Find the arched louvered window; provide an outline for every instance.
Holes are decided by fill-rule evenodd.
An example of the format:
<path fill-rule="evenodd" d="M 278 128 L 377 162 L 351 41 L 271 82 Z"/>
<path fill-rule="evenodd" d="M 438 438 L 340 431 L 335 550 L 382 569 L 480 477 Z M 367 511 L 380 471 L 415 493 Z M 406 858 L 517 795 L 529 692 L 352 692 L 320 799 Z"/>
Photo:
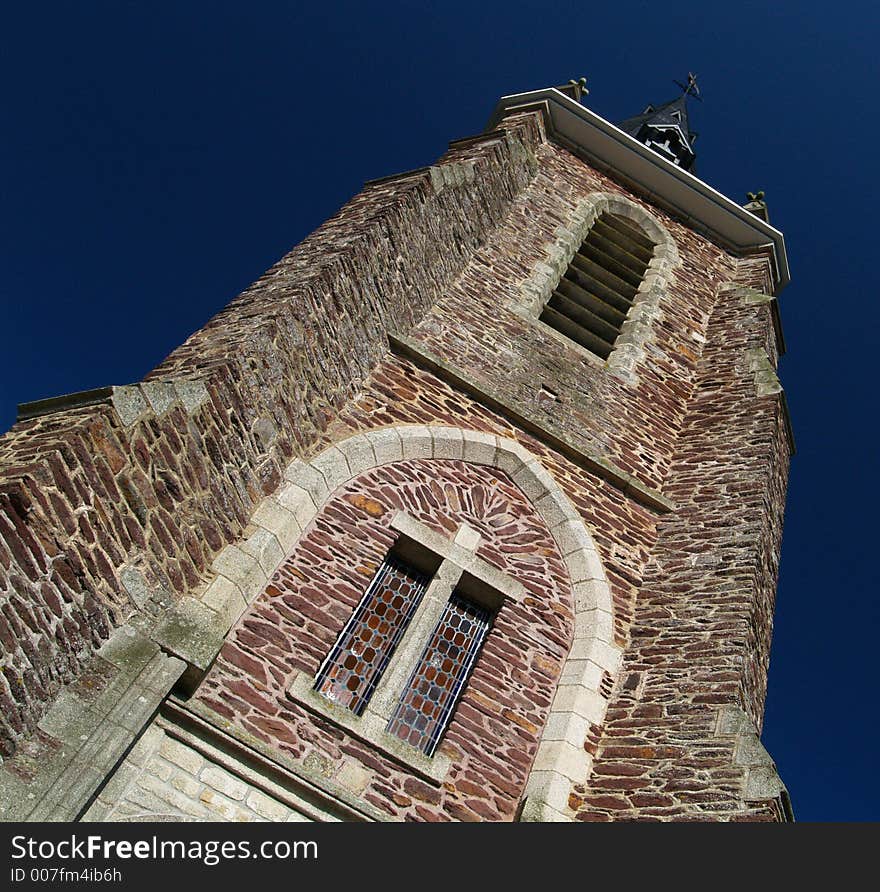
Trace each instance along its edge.
<path fill-rule="evenodd" d="M 540 320 L 558 332 L 604 359 L 610 355 L 654 253 L 655 245 L 633 222 L 619 215 L 605 212 L 598 217 L 541 312 Z"/>

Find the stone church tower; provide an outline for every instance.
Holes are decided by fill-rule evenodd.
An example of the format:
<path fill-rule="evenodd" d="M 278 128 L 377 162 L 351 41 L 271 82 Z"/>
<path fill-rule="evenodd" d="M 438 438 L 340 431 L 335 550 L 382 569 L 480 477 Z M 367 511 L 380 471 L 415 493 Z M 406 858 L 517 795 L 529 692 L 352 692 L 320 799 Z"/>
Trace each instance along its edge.
<path fill-rule="evenodd" d="M 140 382 L 26 404 L 0 446 L 0 813 L 5 821 L 247 820 L 426 821 L 791 820 L 787 794 L 760 740 L 791 435 L 776 364 L 783 347 L 776 296 L 789 280 L 782 234 L 770 225 L 760 195 L 744 208 L 697 179 L 685 96 L 614 126 L 581 104 L 582 83 L 503 97 L 484 134 L 456 141 L 434 166 L 374 181 Z"/>

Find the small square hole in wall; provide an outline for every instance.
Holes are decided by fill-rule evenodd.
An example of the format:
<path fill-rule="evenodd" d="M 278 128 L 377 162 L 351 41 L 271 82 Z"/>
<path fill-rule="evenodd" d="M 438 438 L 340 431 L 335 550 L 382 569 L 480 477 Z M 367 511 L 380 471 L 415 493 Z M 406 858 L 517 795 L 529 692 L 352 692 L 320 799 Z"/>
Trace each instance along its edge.
<path fill-rule="evenodd" d="M 538 393 L 537 398 L 538 407 L 545 411 L 549 411 L 553 409 L 559 401 L 557 393 L 545 385 L 542 385 Z"/>

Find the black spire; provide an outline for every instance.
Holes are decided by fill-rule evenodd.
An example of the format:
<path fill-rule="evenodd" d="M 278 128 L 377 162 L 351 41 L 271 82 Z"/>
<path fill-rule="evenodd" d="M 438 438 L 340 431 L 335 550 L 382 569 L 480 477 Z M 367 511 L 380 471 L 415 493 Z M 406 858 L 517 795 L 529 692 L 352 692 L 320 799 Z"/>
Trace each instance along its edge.
<path fill-rule="evenodd" d="M 679 84 L 683 91 L 680 96 L 657 107 L 650 105 L 639 115 L 621 122 L 618 127 L 684 170 L 691 170 L 695 161 L 694 144 L 698 135 L 689 128 L 687 101 L 688 94 L 699 100 L 699 89 L 694 75 L 689 73 L 687 85 Z"/>

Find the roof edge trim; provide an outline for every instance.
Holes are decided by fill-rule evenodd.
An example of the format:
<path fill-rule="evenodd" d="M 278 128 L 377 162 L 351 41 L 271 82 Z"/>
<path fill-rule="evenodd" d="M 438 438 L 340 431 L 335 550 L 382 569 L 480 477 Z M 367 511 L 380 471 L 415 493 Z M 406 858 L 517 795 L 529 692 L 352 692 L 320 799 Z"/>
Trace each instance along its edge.
<path fill-rule="evenodd" d="M 684 219 L 697 230 L 705 232 L 734 253 L 745 254 L 769 247 L 772 256 L 776 295 L 789 283 L 790 275 L 783 233 L 690 173 L 683 170 L 556 88 L 547 88 L 501 97 L 486 128 L 494 129 L 503 118 L 514 112 L 531 110 L 543 112 L 548 137 L 598 167 L 621 177 L 658 205 Z"/>

